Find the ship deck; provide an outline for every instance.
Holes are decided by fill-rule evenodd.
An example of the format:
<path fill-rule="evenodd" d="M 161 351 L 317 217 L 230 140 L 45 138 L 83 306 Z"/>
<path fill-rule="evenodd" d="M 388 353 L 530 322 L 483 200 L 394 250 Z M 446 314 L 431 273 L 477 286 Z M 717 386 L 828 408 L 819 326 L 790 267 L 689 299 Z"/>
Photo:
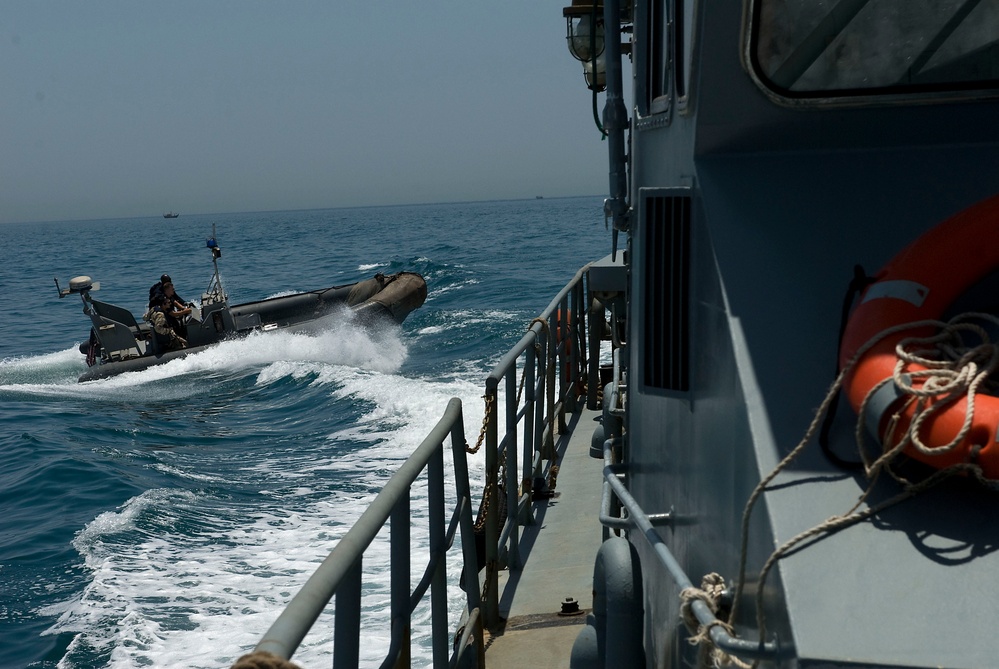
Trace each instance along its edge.
<path fill-rule="evenodd" d="M 518 669 L 529 666 L 543 669 L 568 667 L 573 642 L 580 631 L 592 606 L 593 561 L 603 539 L 599 517 L 603 461 L 589 456 L 591 434 L 601 414 L 597 411 L 583 410 L 566 419 L 570 430 L 559 438 L 560 466 L 554 498 L 535 501 L 533 507 L 535 523 L 523 528 L 520 545 L 523 568 L 519 570 L 504 569 L 499 576 L 500 614 L 505 620 L 504 626 L 487 633 L 485 658 L 488 669 Z M 581 612 L 577 615 L 560 615 L 562 604 L 568 597 L 577 601 Z"/>

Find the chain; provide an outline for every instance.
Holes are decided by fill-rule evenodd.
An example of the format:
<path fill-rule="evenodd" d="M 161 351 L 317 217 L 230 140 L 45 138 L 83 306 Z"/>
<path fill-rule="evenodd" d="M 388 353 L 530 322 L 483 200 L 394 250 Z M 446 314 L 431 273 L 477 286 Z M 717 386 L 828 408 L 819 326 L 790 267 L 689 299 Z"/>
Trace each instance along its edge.
<path fill-rule="evenodd" d="M 478 517 L 474 524 L 474 529 L 475 533 L 480 533 L 484 531 L 486 519 L 488 515 L 492 495 L 490 486 L 487 486 L 483 492 L 483 499 L 479 511 Z"/>
<path fill-rule="evenodd" d="M 469 454 L 476 454 L 481 448 L 486 434 L 489 421 L 495 412 L 495 404 L 496 400 L 495 396 L 489 395 L 483 396 L 485 403 L 485 410 L 483 422 L 476 444 L 474 448 L 469 448 L 466 442 L 466 452 Z"/>

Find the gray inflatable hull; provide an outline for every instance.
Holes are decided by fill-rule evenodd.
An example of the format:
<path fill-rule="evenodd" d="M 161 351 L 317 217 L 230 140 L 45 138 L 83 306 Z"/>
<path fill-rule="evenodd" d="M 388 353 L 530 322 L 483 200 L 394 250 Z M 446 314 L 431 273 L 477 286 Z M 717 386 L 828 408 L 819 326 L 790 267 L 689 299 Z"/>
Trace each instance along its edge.
<path fill-rule="evenodd" d="M 97 380 L 128 372 L 139 371 L 205 350 L 224 340 L 243 337 L 255 331 L 307 331 L 315 327 L 316 321 L 329 315 L 339 308 L 349 308 L 363 324 L 374 327 L 380 322 L 402 323 L 409 314 L 423 304 L 427 295 L 427 284 L 420 274 L 409 272 L 401 272 L 393 275 L 379 275 L 357 283 L 231 306 L 227 309 L 206 307 L 200 327 L 189 326 L 188 348 L 176 350 L 156 350 L 156 346 L 146 346 L 153 352 L 120 360 L 102 361 L 91 367 L 78 378 L 80 382 Z M 145 332 L 151 342 L 154 335 Z"/>

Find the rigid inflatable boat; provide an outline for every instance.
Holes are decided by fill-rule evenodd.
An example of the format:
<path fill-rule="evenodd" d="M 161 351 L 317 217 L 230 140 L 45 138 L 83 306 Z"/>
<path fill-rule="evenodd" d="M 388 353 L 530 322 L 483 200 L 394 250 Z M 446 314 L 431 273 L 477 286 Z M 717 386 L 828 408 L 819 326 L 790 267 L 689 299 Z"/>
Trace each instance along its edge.
<path fill-rule="evenodd" d="M 60 298 L 79 293 L 92 324 L 89 340 L 80 345 L 81 352 L 87 355 L 88 370 L 79 377 L 79 381 L 91 381 L 130 371 L 137 371 L 203 350 L 224 340 L 241 337 L 257 331 L 310 331 L 318 328 L 317 320 L 329 315 L 338 309 L 351 309 L 366 325 L 384 320 L 399 323 L 424 303 L 427 293 L 426 282 L 421 275 L 409 271 L 389 275 L 379 274 L 359 282 L 235 305 L 230 305 L 220 278 L 217 261 L 222 252 L 213 237 L 206 242 L 213 255 L 214 275 L 207 291 L 203 294 L 199 305 L 191 304 L 191 315 L 187 318 L 186 347 L 172 349 L 168 338 L 156 332 L 149 323 L 139 320 L 127 309 L 95 299 L 91 293 L 101 287 L 88 276 L 79 276 L 72 279 L 67 290 L 56 283 Z"/>

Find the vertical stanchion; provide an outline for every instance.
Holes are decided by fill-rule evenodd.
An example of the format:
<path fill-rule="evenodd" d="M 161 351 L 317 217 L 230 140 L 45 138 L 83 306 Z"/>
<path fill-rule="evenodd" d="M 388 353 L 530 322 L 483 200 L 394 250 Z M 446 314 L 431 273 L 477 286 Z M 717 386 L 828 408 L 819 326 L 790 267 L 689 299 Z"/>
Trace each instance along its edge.
<path fill-rule="evenodd" d="M 487 379 L 486 396 L 486 404 L 494 406 L 497 410 L 486 414 L 485 454 L 486 476 L 484 495 L 488 506 L 485 510 L 485 582 L 483 586 L 484 607 L 483 612 L 484 624 L 486 628 L 493 629 L 499 625 L 498 598 L 498 511 L 500 506 L 498 498 L 499 492 L 497 484 L 498 458 L 497 416 L 498 411 L 497 382 L 491 377 Z"/>
<path fill-rule="evenodd" d="M 591 293 L 589 287 L 589 282 L 587 279 L 587 309 L 589 313 L 588 343 L 589 351 L 586 407 L 590 410 L 598 410 L 598 391 L 601 383 L 600 374 L 600 348 L 605 319 L 604 308 Z"/>
<path fill-rule="evenodd" d="M 548 431 L 544 446 L 548 459 L 554 459 L 554 436 L 556 431 L 555 412 L 555 405 L 556 401 L 555 392 L 557 360 L 557 345 L 554 337 L 556 316 L 552 313 L 549 317 L 549 327 L 542 347 L 545 351 L 545 377 L 546 383 L 545 396 L 545 403 L 547 419 Z"/>
<path fill-rule="evenodd" d="M 411 593 L 410 570 L 410 500 L 408 494 L 400 497 L 393 507 L 390 518 L 390 554 L 391 570 L 390 581 L 391 585 L 390 604 L 393 631 L 400 625 L 401 646 L 398 658 L 394 666 L 398 669 L 406 669 L 410 666 L 411 644 L 411 630 L 410 597 Z"/>
<path fill-rule="evenodd" d="M 534 475 L 539 475 L 543 468 L 547 453 L 545 437 L 546 418 L 544 411 L 545 401 L 544 403 L 546 381 L 544 360 L 541 352 L 541 343 L 535 334 L 535 341 L 531 352 L 537 362 L 534 366 L 532 382 L 532 388 L 534 392 L 533 410 L 534 414 L 534 440 L 531 456 L 533 464 L 535 455 L 538 454 L 538 471 L 534 471 Z"/>
<path fill-rule="evenodd" d="M 359 556 L 353 565 L 346 572 L 335 593 L 335 607 L 333 665 L 333 669 L 348 669 L 358 666 L 362 568 L 362 557 Z"/>
<path fill-rule="evenodd" d="M 583 386 L 584 372 L 587 351 L 585 347 L 586 320 L 587 312 L 584 302 L 584 294 L 582 280 L 573 289 L 572 294 L 573 310 L 573 334 L 572 338 L 573 346 L 571 358 L 571 395 L 573 399 L 572 404 L 569 408 L 573 412 L 577 411 L 582 394 L 580 390 Z"/>
<path fill-rule="evenodd" d="M 561 302 L 558 311 L 559 316 L 558 331 L 561 336 L 555 340 L 556 347 L 553 362 L 557 379 L 558 388 L 557 403 L 557 420 L 558 432 L 561 434 L 566 432 L 565 412 L 569 363 L 568 352 L 571 345 L 571 316 L 569 308 L 568 293 Z M 552 450 L 554 459 L 554 434 Z"/>
<path fill-rule="evenodd" d="M 518 461 L 519 450 L 517 435 L 518 412 L 517 391 L 518 382 L 516 365 L 513 365 L 505 376 L 507 398 L 505 416 L 504 452 L 506 459 L 505 468 L 506 478 L 505 482 L 506 492 L 506 514 L 503 527 L 510 523 L 509 544 L 507 554 L 508 567 L 515 569 L 522 569 L 519 547 L 519 532 L 518 511 L 520 492 L 520 469 Z"/>
<path fill-rule="evenodd" d="M 430 554 L 431 558 L 440 557 L 432 576 L 431 585 L 431 613 L 433 658 L 435 667 L 442 667 L 447 664 L 449 657 L 449 642 L 450 632 L 447 616 L 447 587 L 446 572 L 447 532 L 444 514 L 445 503 L 443 446 L 433 453 L 428 461 L 427 469 L 428 483 L 428 510 Z"/>
<path fill-rule="evenodd" d="M 535 466 L 535 454 L 540 443 L 538 432 L 538 426 L 540 419 L 536 414 L 537 407 L 536 396 L 536 355 L 533 347 L 528 347 L 525 352 L 525 369 L 524 376 L 525 398 L 523 413 L 524 417 L 524 441 L 521 453 L 522 464 L 521 489 L 528 494 L 533 488 L 534 477 L 538 475 Z M 518 515 L 524 525 L 534 525 L 533 507 L 528 503 L 523 517 Z"/>
<path fill-rule="evenodd" d="M 478 585 L 479 564 L 475 548 L 474 521 L 472 515 L 472 506 L 464 430 L 463 417 L 460 411 L 451 431 L 453 462 L 455 475 L 456 503 L 458 508 L 461 537 L 461 544 L 465 569 L 465 588 L 469 612 L 481 608 L 481 591 Z M 455 398 L 451 402 L 461 402 Z"/>

